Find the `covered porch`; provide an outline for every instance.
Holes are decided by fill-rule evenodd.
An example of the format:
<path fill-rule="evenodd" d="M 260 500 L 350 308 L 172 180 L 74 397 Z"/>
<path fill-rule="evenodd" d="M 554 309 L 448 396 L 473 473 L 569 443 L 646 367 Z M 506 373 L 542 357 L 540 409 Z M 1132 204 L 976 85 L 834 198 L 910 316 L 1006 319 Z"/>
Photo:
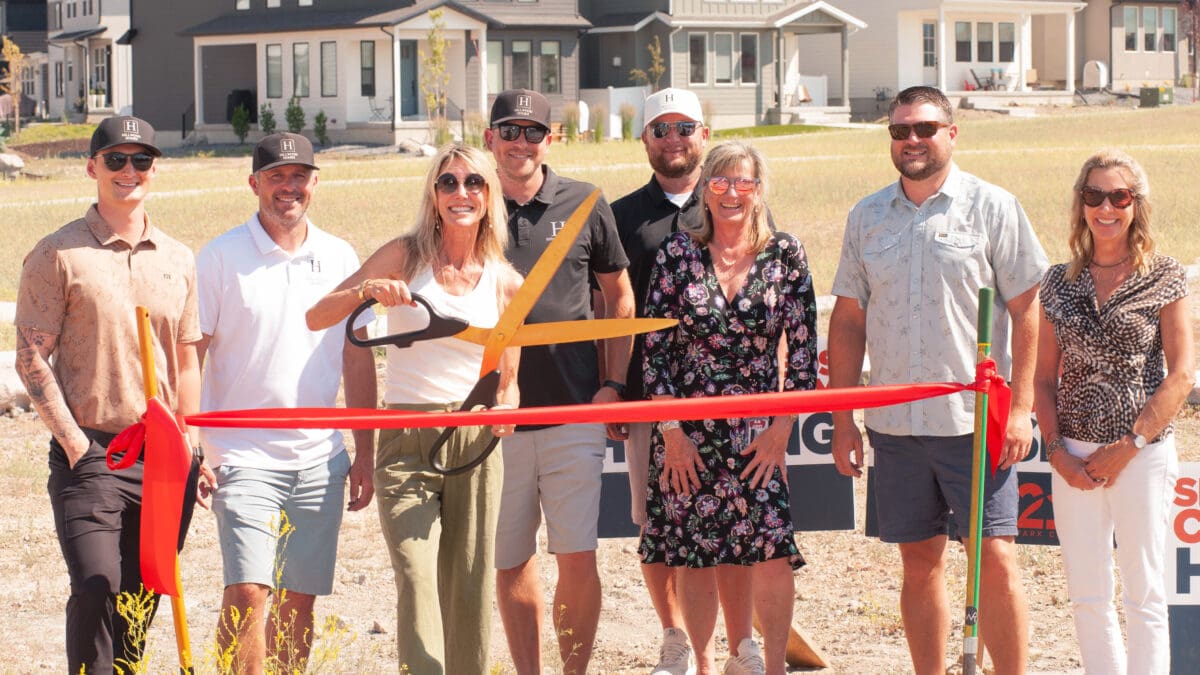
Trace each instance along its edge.
<path fill-rule="evenodd" d="M 773 123 L 808 124 L 847 123 L 850 117 L 850 62 L 849 35 L 868 26 L 865 22 L 823 1 L 818 1 L 785 9 L 770 18 L 773 40 L 780 58 L 776 59 L 774 69 L 776 97 L 774 109 L 768 120 Z M 813 43 L 822 36 L 840 38 L 840 72 L 832 73 L 836 91 L 830 91 L 830 73 L 823 73 L 811 66 L 805 56 L 820 46 Z"/>

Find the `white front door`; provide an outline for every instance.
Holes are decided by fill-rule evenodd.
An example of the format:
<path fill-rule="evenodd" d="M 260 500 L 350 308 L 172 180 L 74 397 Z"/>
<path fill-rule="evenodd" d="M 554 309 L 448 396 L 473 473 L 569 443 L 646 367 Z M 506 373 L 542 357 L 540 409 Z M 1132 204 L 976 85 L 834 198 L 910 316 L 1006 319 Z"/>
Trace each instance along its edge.
<path fill-rule="evenodd" d="M 921 52 L 923 61 L 922 78 L 923 85 L 937 86 L 937 46 L 936 23 L 932 21 L 922 22 Z"/>

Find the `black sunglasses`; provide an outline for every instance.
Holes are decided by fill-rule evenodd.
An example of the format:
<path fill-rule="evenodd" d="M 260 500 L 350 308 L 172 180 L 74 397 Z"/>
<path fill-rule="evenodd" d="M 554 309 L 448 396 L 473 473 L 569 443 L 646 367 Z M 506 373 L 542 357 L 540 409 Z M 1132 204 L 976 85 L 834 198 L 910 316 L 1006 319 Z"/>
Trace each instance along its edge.
<path fill-rule="evenodd" d="M 134 168 L 138 171 L 144 172 L 150 169 L 154 161 L 154 156 L 147 153 L 141 153 L 129 154 L 121 152 L 109 152 L 100 155 L 107 169 L 114 172 L 122 170 L 128 161 L 132 162 Z"/>
<path fill-rule="evenodd" d="M 436 180 L 437 189 L 444 195 L 452 195 L 457 193 L 460 185 L 459 179 L 453 173 L 442 173 Z M 469 173 L 463 180 L 461 184 L 469 194 L 477 194 L 483 191 L 486 186 L 486 181 L 484 177 L 477 173 Z"/>
<path fill-rule="evenodd" d="M 1081 189 L 1081 193 L 1082 201 L 1089 207 L 1095 208 L 1101 206 L 1106 198 L 1114 208 L 1121 209 L 1125 208 L 1132 204 L 1136 196 L 1130 189 L 1119 189 L 1111 191 L 1105 191 L 1092 187 L 1088 186 Z"/>
<path fill-rule="evenodd" d="M 673 127 L 680 137 L 688 137 L 694 134 L 699 125 L 696 121 L 677 121 L 675 122 L 658 122 L 651 125 L 651 129 L 654 137 L 660 139 L 667 137 Z"/>
<path fill-rule="evenodd" d="M 502 140 L 510 142 L 515 141 L 519 138 L 523 131 L 526 141 L 532 144 L 537 144 L 543 141 L 549 131 L 543 127 L 535 125 L 531 126 L 525 126 L 509 123 L 502 123 L 494 126 Z"/>
<path fill-rule="evenodd" d="M 731 185 L 737 193 L 745 194 L 753 191 L 760 182 L 760 180 L 756 178 L 739 177 L 735 179 L 722 176 L 714 176 L 709 178 L 707 185 L 709 190 L 715 195 L 722 195 L 728 192 Z"/>
<path fill-rule="evenodd" d="M 914 131 L 919 139 L 927 139 L 936 135 L 941 128 L 951 126 L 950 124 L 937 121 L 927 121 L 910 124 L 889 124 L 888 131 L 892 139 L 898 141 L 907 140 Z"/>

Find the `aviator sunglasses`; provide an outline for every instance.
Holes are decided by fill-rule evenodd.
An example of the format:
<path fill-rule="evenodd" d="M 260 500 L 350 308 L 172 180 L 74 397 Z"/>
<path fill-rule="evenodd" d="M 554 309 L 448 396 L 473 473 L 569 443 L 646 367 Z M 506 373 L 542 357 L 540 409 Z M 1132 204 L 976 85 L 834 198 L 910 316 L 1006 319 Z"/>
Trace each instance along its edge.
<path fill-rule="evenodd" d="M 452 195 L 457 193 L 460 183 L 458 178 L 453 173 L 442 173 L 436 180 L 437 189 L 444 195 Z M 477 173 L 470 173 L 463 179 L 462 184 L 468 194 L 479 194 L 486 186 L 486 182 L 483 176 Z"/>
<path fill-rule="evenodd" d="M 919 139 L 927 139 L 932 137 L 937 134 L 940 129 L 952 125 L 937 121 L 925 121 L 911 124 L 889 124 L 888 131 L 892 139 L 899 141 L 907 140 L 914 131 Z"/>
<path fill-rule="evenodd" d="M 691 121 L 678 121 L 674 122 L 658 122 L 650 125 L 654 138 L 661 139 L 669 135 L 671 128 L 674 128 L 677 133 L 680 137 L 688 137 L 692 135 L 699 126 L 697 122 Z"/>
<path fill-rule="evenodd" d="M 501 139 L 509 142 L 516 141 L 523 132 L 527 142 L 534 144 L 542 142 L 549 131 L 543 127 L 535 125 L 531 126 L 525 126 L 509 123 L 502 123 L 495 126 L 496 129 Z"/>
<path fill-rule="evenodd" d="M 144 172 L 150 169 L 155 158 L 150 154 L 141 152 L 133 154 L 129 154 L 121 152 L 109 152 L 100 155 L 106 168 L 110 171 L 116 172 L 122 170 L 128 161 L 132 162 L 134 168 L 138 171 Z"/>
<path fill-rule="evenodd" d="M 739 177 L 735 179 L 722 176 L 714 176 L 708 179 L 707 187 L 715 195 L 722 195 L 728 192 L 731 185 L 736 192 L 743 194 L 753 191 L 760 182 L 758 178 L 751 178 Z"/>
<path fill-rule="evenodd" d="M 1128 189 L 1119 189 L 1111 191 L 1105 191 L 1089 186 L 1081 189 L 1081 197 L 1085 205 L 1093 208 L 1101 206 L 1107 198 L 1113 208 L 1122 209 L 1127 207 L 1134 201 L 1135 197 L 1134 193 Z"/>

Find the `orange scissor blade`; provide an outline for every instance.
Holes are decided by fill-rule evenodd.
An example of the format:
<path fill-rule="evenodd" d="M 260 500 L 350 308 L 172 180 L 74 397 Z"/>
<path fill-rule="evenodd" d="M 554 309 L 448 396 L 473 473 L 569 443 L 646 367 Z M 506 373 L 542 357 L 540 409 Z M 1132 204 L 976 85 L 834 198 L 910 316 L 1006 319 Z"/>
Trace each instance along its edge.
<path fill-rule="evenodd" d="M 677 325 L 677 319 L 639 319 L 600 319 L 528 324 L 520 326 L 507 346 L 520 346 L 543 345 L 607 339 L 666 329 Z M 454 336 L 455 338 L 484 346 L 493 330 L 471 326 Z"/>
<path fill-rule="evenodd" d="M 558 269 L 591 214 L 600 195 L 598 188 L 581 203 L 567 220 L 564 226 L 554 237 L 532 268 L 491 331 L 485 343 L 480 373 L 481 377 L 497 368 L 502 352 L 512 341 L 527 316 Z"/>

